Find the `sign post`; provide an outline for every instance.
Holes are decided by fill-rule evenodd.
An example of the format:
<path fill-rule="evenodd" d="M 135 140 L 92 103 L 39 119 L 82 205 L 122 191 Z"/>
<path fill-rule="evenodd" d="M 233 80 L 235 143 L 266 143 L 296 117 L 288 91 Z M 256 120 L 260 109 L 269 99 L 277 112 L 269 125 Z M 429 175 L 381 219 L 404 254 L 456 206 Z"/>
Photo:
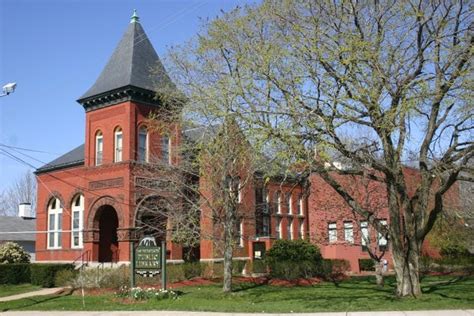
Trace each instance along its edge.
<path fill-rule="evenodd" d="M 162 278 L 162 289 L 165 290 L 167 289 L 166 278 L 166 242 L 164 241 L 161 242 L 162 254 L 162 264 L 161 262 L 162 270 L 161 276 Z"/>

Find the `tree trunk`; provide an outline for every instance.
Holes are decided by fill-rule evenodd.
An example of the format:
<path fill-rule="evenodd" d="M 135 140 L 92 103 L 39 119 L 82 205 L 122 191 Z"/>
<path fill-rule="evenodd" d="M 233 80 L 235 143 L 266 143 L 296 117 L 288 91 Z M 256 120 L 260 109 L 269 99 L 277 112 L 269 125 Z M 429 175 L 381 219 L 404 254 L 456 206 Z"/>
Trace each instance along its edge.
<path fill-rule="evenodd" d="M 396 249 L 394 246 L 393 251 L 393 259 L 394 267 L 396 274 L 396 279 L 397 283 L 396 294 L 399 297 L 420 297 L 422 293 L 421 290 L 421 286 L 419 276 L 419 256 L 420 258 L 419 250 L 411 248 L 405 250 L 401 249 Z"/>
<path fill-rule="evenodd" d="M 384 287 L 384 283 L 383 268 L 381 262 L 374 260 L 375 270 L 376 283 L 378 287 Z"/>
<path fill-rule="evenodd" d="M 232 290 L 232 265 L 233 249 L 233 244 L 232 246 L 233 241 L 232 238 L 227 238 L 229 237 L 227 233 L 226 234 L 224 250 L 224 261 L 223 282 L 223 292 L 226 293 L 230 293 Z"/>

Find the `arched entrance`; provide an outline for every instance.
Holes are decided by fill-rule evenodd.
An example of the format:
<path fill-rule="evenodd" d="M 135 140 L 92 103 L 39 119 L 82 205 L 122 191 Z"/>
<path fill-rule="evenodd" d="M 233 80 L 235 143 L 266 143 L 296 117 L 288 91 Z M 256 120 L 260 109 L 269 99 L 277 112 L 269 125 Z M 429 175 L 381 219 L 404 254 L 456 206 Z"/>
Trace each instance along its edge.
<path fill-rule="evenodd" d="M 112 206 L 108 205 L 102 205 L 98 210 L 96 214 L 96 219 L 98 222 L 99 234 L 98 257 L 98 262 L 114 262 L 118 261 L 118 239 L 117 235 L 118 221 L 117 212 Z"/>

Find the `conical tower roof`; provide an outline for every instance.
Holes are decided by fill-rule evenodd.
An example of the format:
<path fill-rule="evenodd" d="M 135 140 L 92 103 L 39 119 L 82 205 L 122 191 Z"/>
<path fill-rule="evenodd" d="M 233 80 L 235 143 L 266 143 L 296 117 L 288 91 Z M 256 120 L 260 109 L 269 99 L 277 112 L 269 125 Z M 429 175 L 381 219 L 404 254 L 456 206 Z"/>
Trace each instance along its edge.
<path fill-rule="evenodd" d="M 84 105 L 87 111 L 92 105 L 95 108 L 103 104 L 107 105 L 123 101 L 124 97 L 133 97 L 129 93 L 139 91 L 140 95 L 152 93 L 158 89 L 170 88 L 174 89 L 174 85 L 168 75 L 157 54 L 143 29 L 135 12 L 127 29 L 108 62 L 96 81 L 88 91 L 79 98 L 78 102 Z"/>

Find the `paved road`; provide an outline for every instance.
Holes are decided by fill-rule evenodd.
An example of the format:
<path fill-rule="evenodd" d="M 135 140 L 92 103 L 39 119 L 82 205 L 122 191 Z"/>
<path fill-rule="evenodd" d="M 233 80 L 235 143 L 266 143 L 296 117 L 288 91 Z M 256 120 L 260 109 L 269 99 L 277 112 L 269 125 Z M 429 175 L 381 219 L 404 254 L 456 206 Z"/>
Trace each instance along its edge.
<path fill-rule="evenodd" d="M 4 297 L 0 297 L 0 302 L 11 301 L 35 296 L 49 295 L 57 293 L 63 291 L 63 288 L 45 288 L 40 290 L 36 291 L 19 294 Z"/>
<path fill-rule="evenodd" d="M 161 311 L 131 311 L 97 312 L 73 312 L 69 311 L 59 312 L 40 312 L 34 311 L 8 312 L 0 313 L 1 316 L 100 316 L 104 315 L 111 316 L 229 316 L 234 315 L 239 316 L 262 315 L 272 316 L 287 315 L 296 316 L 294 315 L 307 316 L 446 316 L 474 316 L 474 310 L 446 310 L 442 311 L 411 311 L 405 312 L 401 311 L 379 312 L 351 312 L 321 313 L 311 313 L 273 314 L 266 314 L 258 313 L 254 314 L 246 313 L 222 313 L 200 312 L 183 312 Z"/>

